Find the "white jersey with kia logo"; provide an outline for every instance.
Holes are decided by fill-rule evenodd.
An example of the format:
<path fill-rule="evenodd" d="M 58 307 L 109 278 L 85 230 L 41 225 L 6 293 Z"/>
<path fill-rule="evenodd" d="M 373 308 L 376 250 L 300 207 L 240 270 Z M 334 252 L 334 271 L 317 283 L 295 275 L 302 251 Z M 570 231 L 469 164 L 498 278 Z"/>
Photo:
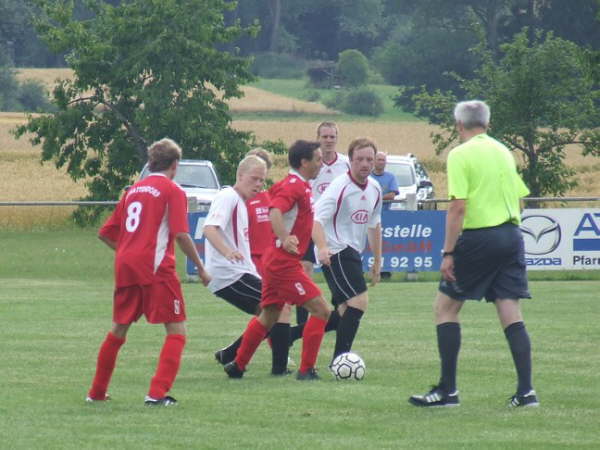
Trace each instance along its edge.
<path fill-rule="evenodd" d="M 217 226 L 222 238 L 229 248 L 236 250 L 243 256 L 243 261 L 232 262 L 223 255 L 206 239 L 205 244 L 205 266 L 207 272 L 211 275 L 212 279 L 208 286 L 209 290 L 213 293 L 232 284 L 247 273 L 260 278 L 252 261 L 250 249 L 248 229 L 248 212 L 244 201 L 234 189 L 230 187 L 220 190 L 213 200 L 203 226 L 211 225 Z"/>
<path fill-rule="evenodd" d="M 348 173 L 339 176 L 332 181 L 315 204 L 315 220 L 323 226 L 330 251 L 335 254 L 350 246 L 360 253 L 364 250 L 367 238 L 367 229 L 373 229 L 381 222 L 382 196 L 381 188 L 378 182 L 369 176 L 365 184 L 360 184 Z"/>
<path fill-rule="evenodd" d="M 316 179 L 310 181 L 313 198 L 316 202 L 332 181 L 340 175 L 347 173 L 350 168 L 349 160 L 347 156 L 336 152 L 336 157 L 331 163 L 327 163 L 323 159 L 323 164 Z"/>

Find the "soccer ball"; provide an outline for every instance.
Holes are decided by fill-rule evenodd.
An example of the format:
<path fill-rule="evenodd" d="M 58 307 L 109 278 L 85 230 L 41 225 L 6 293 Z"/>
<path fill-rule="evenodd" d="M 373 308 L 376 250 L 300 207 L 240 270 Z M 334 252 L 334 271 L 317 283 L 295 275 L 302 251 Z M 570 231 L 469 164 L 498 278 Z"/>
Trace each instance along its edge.
<path fill-rule="evenodd" d="M 365 363 L 361 357 L 355 353 L 348 352 L 339 355 L 334 359 L 330 367 L 330 371 L 337 380 L 356 380 L 358 381 L 363 379 L 365 375 L 366 369 Z"/>

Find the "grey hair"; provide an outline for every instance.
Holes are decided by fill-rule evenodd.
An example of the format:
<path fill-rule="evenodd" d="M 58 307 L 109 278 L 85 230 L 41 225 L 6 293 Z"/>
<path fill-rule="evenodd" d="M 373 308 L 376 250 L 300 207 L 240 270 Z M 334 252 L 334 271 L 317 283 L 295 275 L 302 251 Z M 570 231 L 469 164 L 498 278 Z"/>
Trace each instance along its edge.
<path fill-rule="evenodd" d="M 487 128 L 490 120 L 490 108 L 485 102 L 478 100 L 472 100 L 470 101 L 465 101 L 457 103 L 454 110 L 454 118 L 457 123 L 461 123 L 465 129 L 471 129 L 479 127 Z"/>

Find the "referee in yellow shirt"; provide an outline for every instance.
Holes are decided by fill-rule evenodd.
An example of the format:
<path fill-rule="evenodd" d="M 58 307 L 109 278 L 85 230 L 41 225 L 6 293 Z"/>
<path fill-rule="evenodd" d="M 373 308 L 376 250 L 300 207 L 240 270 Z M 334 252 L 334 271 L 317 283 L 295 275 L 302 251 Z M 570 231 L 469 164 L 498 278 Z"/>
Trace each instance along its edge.
<path fill-rule="evenodd" d="M 483 101 L 458 102 L 454 110 L 454 116 L 461 143 L 449 153 L 447 162 L 449 206 L 446 221 L 446 232 L 441 269 L 442 278 L 434 307 L 438 346 L 441 362 L 441 375 L 439 383 L 430 391 L 422 395 L 413 395 L 408 399 L 411 404 L 422 407 L 443 407 L 460 405 L 456 383 L 456 369 L 461 340 L 459 313 L 466 299 L 480 300 L 485 297 L 486 301 L 494 304 L 512 354 L 518 378 L 517 391 L 511 398 L 509 405 L 515 407 L 539 406 L 531 379 L 531 345 L 520 309 L 519 298 L 530 298 L 524 258 L 524 245 L 520 229 L 520 199 L 530 193 L 517 172 L 514 158 L 505 146 L 487 135 L 491 109 Z"/>

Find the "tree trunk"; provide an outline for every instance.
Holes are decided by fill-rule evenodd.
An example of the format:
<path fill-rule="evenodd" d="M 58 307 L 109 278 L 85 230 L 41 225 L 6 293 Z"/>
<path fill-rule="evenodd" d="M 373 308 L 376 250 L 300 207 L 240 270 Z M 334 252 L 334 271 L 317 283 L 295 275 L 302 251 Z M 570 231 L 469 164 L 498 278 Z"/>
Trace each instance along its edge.
<path fill-rule="evenodd" d="M 273 52 L 276 50 L 277 40 L 280 25 L 281 17 L 281 0 L 270 0 L 270 5 L 272 20 L 272 25 L 270 34 L 269 45 L 269 51 Z"/>

